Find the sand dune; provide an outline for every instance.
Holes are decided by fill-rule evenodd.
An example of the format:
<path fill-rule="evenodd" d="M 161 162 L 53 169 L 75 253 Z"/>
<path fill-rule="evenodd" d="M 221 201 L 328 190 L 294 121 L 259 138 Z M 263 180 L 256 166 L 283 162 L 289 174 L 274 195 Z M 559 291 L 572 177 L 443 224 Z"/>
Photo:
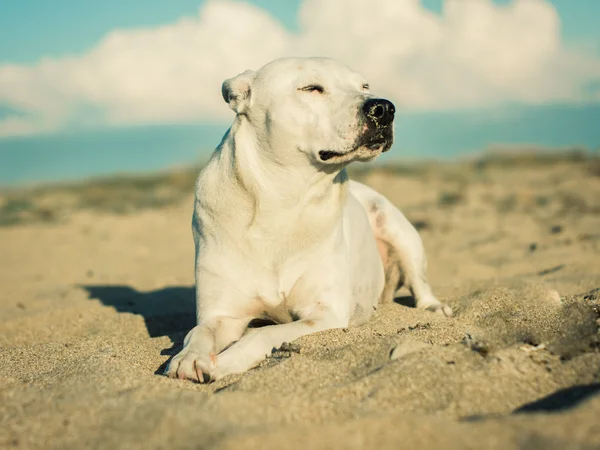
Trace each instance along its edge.
<path fill-rule="evenodd" d="M 457 317 L 449 319 L 412 308 L 407 293 L 378 310 L 373 320 L 361 327 L 323 332 L 300 339 L 287 349 L 278 350 L 255 370 L 204 386 L 158 376 L 194 322 L 193 251 L 190 227 L 191 188 L 175 175 L 136 187 L 138 196 L 118 194 L 132 187 L 125 182 L 111 191 L 110 184 L 6 193 L 0 200 L 0 214 L 12 214 L 0 231 L 0 399 L 2 448 L 157 448 L 260 448 L 583 449 L 600 448 L 600 178 L 596 161 L 575 158 L 525 159 L 516 157 L 469 164 L 379 169 L 355 175 L 390 197 L 420 229 L 429 255 L 429 278 L 437 295 L 453 307 Z M 15 210 L 14 202 L 26 199 L 28 207 Z"/>

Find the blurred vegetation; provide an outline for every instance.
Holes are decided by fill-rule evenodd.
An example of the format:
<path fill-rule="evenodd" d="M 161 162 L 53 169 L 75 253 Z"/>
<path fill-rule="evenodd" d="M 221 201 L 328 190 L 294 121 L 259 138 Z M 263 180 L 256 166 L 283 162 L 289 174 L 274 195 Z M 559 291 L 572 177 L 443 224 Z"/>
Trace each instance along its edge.
<path fill-rule="evenodd" d="M 193 195 L 194 184 L 201 167 L 190 167 L 182 170 L 144 175 L 126 175 L 95 179 L 80 182 L 50 184 L 28 188 L 0 190 L 0 226 L 10 226 L 28 223 L 47 223 L 67 220 L 74 211 L 91 210 L 99 213 L 128 214 L 147 209 L 155 209 L 177 204 Z M 354 164 L 349 167 L 350 177 L 363 182 L 375 174 L 411 178 L 437 179 L 448 184 L 441 190 L 436 207 L 451 208 L 463 202 L 467 185 L 475 181 L 484 181 L 489 174 L 524 168 L 546 167 L 561 164 L 576 165 L 582 169 L 582 175 L 600 177 L 600 159 L 597 154 L 576 148 L 571 150 L 559 151 L 527 150 L 486 152 L 471 160 L 458 160 L 450 162 L 394 162 L 380 165 Z M 516 199 L 512 194 L 496 201 L 498 209 L 504 211 L 515 209 Z M 579 210 L 583 207 L 576 198 L 564 198 L 565 209 Z M 549 199 L 539 194 L 534 201 L 540 206 L 548 205 Z"/>
<path fill-rule="evenodd" d="M 6 190 L 0 193 L 0 227 L 35 222 L 52 222 L 63 219 L 74 211 L 88 209 L 103 213 L 126 214 L 145 209 L 159 208 L 178 203 L 193 193 L 194 186 L 200 167 L 191 167 L 187 169 L 157 174 L 118 176 L 88 180 L 84 182 L 52 184 L 28 188 Z"/>

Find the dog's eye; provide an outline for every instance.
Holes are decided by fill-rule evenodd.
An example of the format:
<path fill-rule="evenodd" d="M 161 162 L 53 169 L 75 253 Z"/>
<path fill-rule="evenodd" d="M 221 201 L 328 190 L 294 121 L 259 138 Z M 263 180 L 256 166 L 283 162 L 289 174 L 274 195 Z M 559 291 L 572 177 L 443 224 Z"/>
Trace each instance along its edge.
<path fill-rule="evenodd" d="M 314 84 L 310 85 L 308 85 L 299 89 L 299 90 L 312 93 L 317 92 L 315 93 L 323 94 L 325 90 L 324 90 L 323 86 Z"/>
<path fill-rule="evenodd" d="M 368 83 L 366 83 L 362 85 L 362 89 L 365 90 L 369 90 L 370 87 Z"/>

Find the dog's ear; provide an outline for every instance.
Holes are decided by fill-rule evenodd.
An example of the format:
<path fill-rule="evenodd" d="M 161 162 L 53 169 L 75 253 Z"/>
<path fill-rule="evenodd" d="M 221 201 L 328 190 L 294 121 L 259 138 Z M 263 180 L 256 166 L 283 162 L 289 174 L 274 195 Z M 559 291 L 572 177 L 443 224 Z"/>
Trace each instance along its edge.
<path fill-rule="evenodd" d="M 243 114 L 250 104 L 252 89 L 252 84 L 256 76 L 256 72 L 248 70 L 235 77 L 225 80 L 222 85 L 222 94 L 225 102 L 229 104 L 230 108 L 238 114 Z"/>

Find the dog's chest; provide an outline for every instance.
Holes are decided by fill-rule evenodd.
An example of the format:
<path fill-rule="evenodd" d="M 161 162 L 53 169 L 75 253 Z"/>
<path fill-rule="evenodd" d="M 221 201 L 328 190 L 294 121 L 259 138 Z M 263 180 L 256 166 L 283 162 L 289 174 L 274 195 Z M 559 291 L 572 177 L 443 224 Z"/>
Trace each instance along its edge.
<path fill-rule="evenodd" d="M 336 224 L 340 224 L 339 215 L 332 208 L 323 210 L 319 208 L 299 208 L 286 211 L 260 211 L 242 234 L 245 243 L 255 255 L 262 255 L 265 261 L 277 266 L 297 254 L 320 245 L 336 231 Z"/>
<path fill-rule="evenodd" d="M 255 288 L 258 312 L 258 316 L 270 319 L 278 323 L 284 323 L 295 320 L 305 315 L 313 302 L 318 302 L 322 297 L 320 293 L 322 279 L 314 275 L 322 258 L 317 250 L 314 255 L 299 255 L 295 258 L 291 258 L 279 267 L 273 267 L 273 270 L 261 271 L 261 277 L 256 279 Z"/>

